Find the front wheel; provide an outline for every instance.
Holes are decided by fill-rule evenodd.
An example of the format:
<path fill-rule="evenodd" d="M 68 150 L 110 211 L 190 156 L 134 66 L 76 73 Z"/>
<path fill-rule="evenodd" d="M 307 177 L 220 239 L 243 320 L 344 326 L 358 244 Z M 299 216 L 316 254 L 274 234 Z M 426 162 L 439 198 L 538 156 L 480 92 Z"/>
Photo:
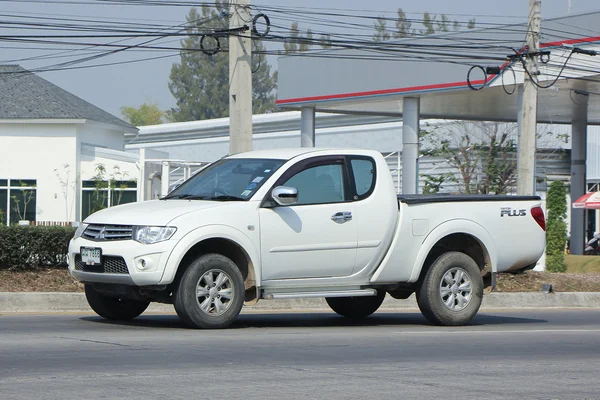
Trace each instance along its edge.
<path fill-rule="evenodd" d="M 454 326 L 466 324 L 476 315 L 482 303 L 483 291 L 483 280 L 478 266 L 472 258 L 462 252 L 447 252 L 438 257 L 433 263 L 427 272 L 417 291 L 417 301 L 422 314 L 431 322 L 438 325 Z"/>
<path fill-rule="evenodd" d="M 143 313 L 149 305 L 149 302 L 124 298 L 109 296 L 97 291 L 91 284 L 85 284 L 85 295 L 89 305 L 97 314 L 107 319 L 124 321 L 131 320 Z"/>
<path fill-rule="evenodd" d="M 219 254 L 207 254 L 199 257 L 191 263 L 182 276 L 175 293 L 174 300 L 174 306 L 177 313 L 186 325 L 194 328 L 217 329 L 228 327 L 237 317 L 241 310 L 244 300 L 244 281 L 241 273 L 236 264 L 228 258 Z"/>
<path fill-rule="evenodd" d="M 338 314 L 351 319 L 360 319 L 365 318 L 374 313 L 381 305 L 385 297 L 386 292 L 379 290 L 375 296 L 353 297 L 340 297 L 326 298 L 326 301 L 332 310 Z"/>

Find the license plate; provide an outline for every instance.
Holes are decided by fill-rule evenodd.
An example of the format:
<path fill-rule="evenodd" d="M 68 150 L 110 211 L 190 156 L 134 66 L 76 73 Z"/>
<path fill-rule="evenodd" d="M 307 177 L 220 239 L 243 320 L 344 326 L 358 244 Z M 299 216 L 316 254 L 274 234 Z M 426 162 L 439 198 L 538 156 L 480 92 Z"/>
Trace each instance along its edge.
<path fill-rule="evenodd" d="M 89 265 L 101 265 L 101 260 L 102 252 L 101 248 L 81 247 L 80 251 L 81 255 L 81 259 L 84 264 Z"/>

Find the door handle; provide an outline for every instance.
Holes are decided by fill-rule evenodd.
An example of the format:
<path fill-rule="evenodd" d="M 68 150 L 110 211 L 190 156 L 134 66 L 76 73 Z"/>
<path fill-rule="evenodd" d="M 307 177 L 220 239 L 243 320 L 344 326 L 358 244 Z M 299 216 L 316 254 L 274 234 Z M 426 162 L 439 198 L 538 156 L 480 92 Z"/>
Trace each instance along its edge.
<path fill-rule="evenodd" d="M 334 214 L 331 218 L 334 222 L 341 224 L 346 222 L 352 220 L 352 213 L 347 211 L 343 211 L 345 212 L 338 212 Z"/>

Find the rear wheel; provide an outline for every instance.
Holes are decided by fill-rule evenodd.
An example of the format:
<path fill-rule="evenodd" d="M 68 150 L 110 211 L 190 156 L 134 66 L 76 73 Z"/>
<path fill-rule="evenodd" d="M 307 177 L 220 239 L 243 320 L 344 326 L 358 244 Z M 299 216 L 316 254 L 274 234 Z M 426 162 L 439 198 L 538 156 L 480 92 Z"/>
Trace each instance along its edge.
<path fill-rule="evenodd" d="M 176 312 L 187 325 L 194 328 L 218 329 L 228 327 L 237 317 L 243 305 L 244 299 L 244 281 L 240 271 L 235 263 L 228 258 L 219 254 L 208 254 L 199 257 L 189 266 L 183 275 L 175 292 L 174 305 Z"/>
<path fill-rule="evenodd" d="M 132 320 L 144 312 L 149 305 L 149 302 L 105 295 L 97 291 L 91 284 L 85 284 L 85 294 L 89 305 L 97 314 L 107 319 L 114 320 L 119 320 L 123 321 L 128 320 Z"/>
<path fill-rule="evenodd" d="M 386 291 L 378 291 L 376 296 L 352 297 L 340 297 L 326 298 L 326 301 L 333 311 L 342 316 L 354 319 L 361 319 L 367 317 L 376 311 L 381 305 L 385 297 Z"/>
<path fill-rule="evenodd" d="M 440 325 L 463 325 L 470 321 L 477 313 L 481 305 L 483 294 L 483 280 L 478 266 L 472 258 L 462 252 L 447 252 L 438 257 L 433 263 L 427 272 L 417 291 L 417 302 L 422 313 L 430 322 Z"/>

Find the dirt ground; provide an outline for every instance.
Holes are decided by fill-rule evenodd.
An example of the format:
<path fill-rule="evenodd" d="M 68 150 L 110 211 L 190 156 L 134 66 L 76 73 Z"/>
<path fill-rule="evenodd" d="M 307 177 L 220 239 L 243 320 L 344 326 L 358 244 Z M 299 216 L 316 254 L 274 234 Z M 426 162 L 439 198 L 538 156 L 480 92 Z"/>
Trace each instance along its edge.
<path fill-rule="evenodd" d="M 83 285 L 78 282 L 68 274 L 66 268 L 44 269 L 30 271 L 8 271 L 4 270 L 0 271 L 0 292 L 78 292 L 83 291 Z"/>
<path fill-rule="evenodd" d="M 600 273 L 553 273 L 528 271 L 528 272 L 516 275 L 508 274 L 499 274 L 497 292 L 532 292 L 541 291 L 542 284 L 549 283 L 553 285 L 553 290 L 557 292 L 569 292 L 573 291 L 588 292 L 600 292 Z M 68 275 L 66 269 L 47 269 L 35 271 L 0 271 L 0 292 L 79 292 L 83 290 L 83 286 Z"/>

